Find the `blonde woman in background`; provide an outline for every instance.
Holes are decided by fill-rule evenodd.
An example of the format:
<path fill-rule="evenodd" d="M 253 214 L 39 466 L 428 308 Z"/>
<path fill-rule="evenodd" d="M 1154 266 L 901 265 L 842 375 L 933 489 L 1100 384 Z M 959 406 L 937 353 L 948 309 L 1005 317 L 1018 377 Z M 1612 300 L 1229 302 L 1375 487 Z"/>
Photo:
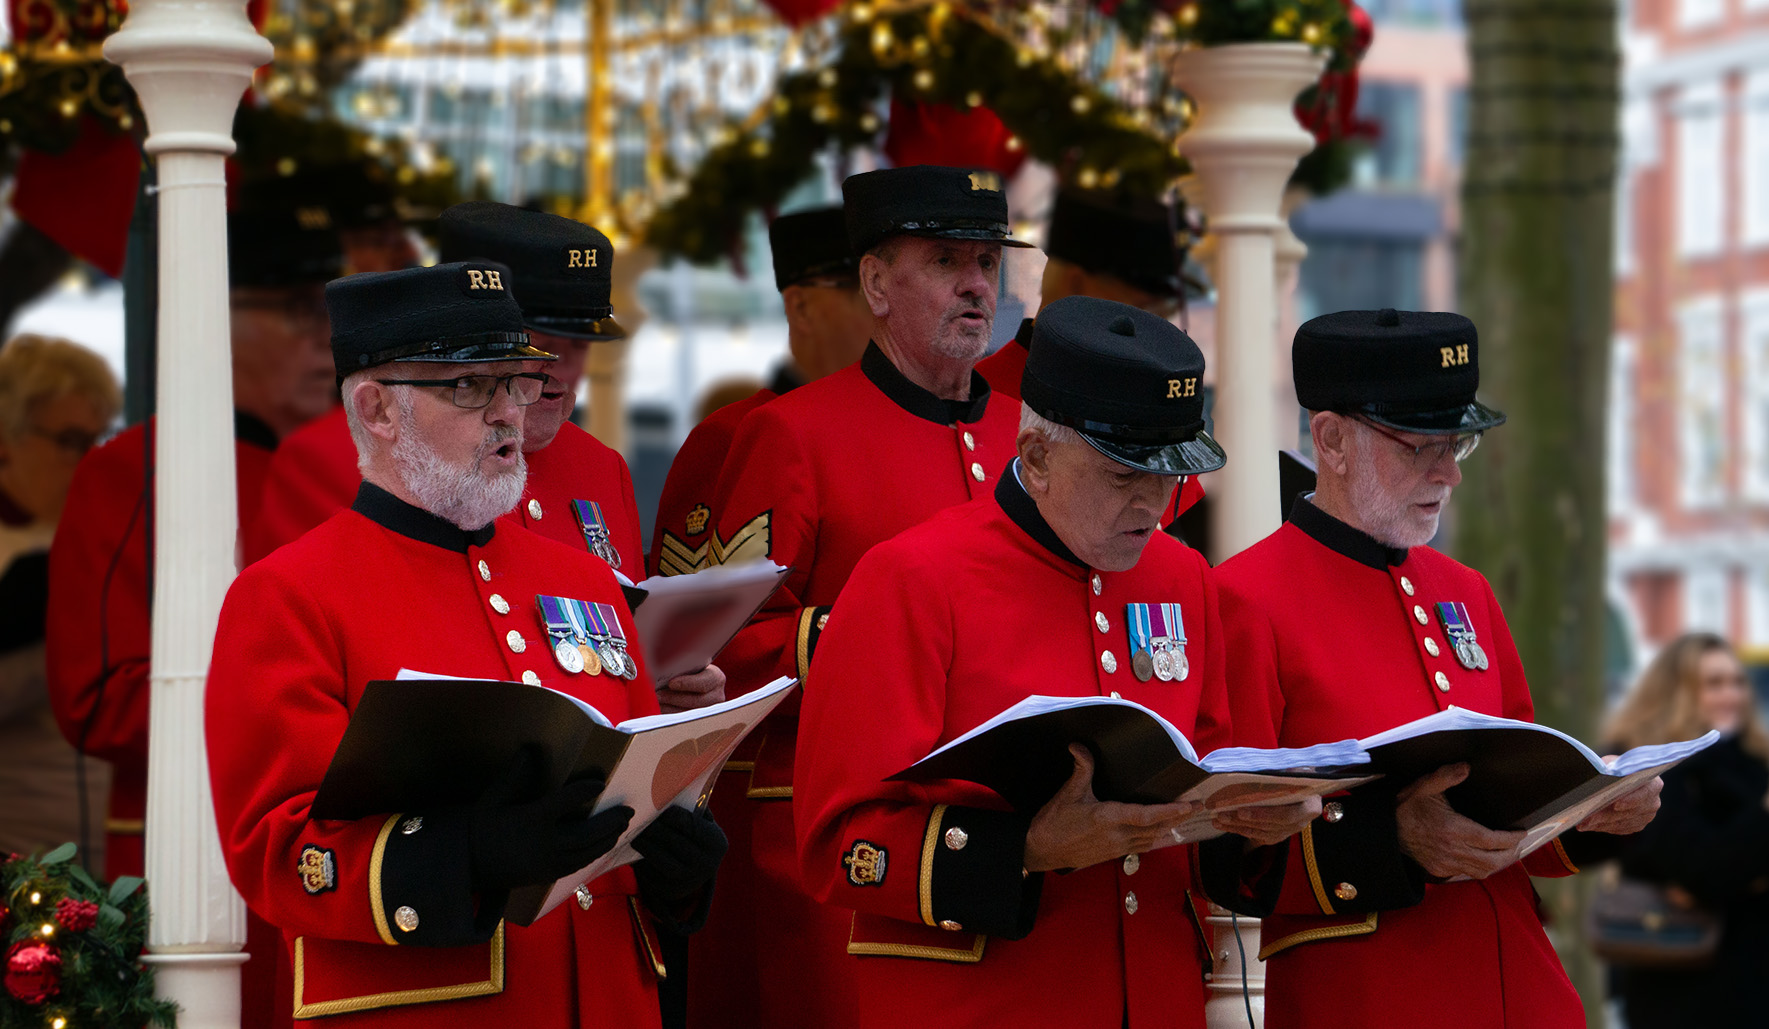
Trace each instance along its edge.
<path fill-rule="evenodd" d="M 1605 736 L 1616 749 L 1692 738 L 1714 728 L 1724 734 L 1720 742 L 1665 774 L 1659 816 L 1630 842 L 1622 857 L 1622 868 L 1629 877 L 1668 886 L 1722 917 L 1724 928 L 1716 960 L 1710 967 L 1694 970 L 1617 968 L 1616 979 L 1630 1029 L 1698 1026 L 1707 1029 L 1764 1025 L 1769 1009 L 1769 738 L 1739 657 L 1723 638 L 1706 632 L 1679 636 L 1658 654 L 1614 715 Z"/>
<path fill-rule="evenodd" d="M 119 415 L 122 397 L 116 378 L 100 356 L 70 341 L 22 334 L 0 348 L 0 853 L 43 851 L 81 837 L 80 773 L 75 752 L 58 730 L 46 693 L 44 622 L 48 591 L 47 554 L 76 465 Z M 109 771 L 104 762 L 88 761 L 84 770 L 87 812 L 104 812 Z M 89 869 L 102 870 L 104 834 L 88 826 L 85 834 L 91 849 L 80 856 Z"/>

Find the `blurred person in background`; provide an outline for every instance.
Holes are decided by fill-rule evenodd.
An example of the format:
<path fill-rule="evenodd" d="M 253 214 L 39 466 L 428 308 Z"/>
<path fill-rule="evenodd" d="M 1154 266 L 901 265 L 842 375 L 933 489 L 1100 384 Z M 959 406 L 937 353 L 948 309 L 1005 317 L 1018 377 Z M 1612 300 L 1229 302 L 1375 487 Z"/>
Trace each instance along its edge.
<path fill-rule="evenodd" d="M 1715 963 L 1700 969 L 1617 968 L 1617 985 L 1630 1029 L 1699 1026 L 1709 1029 L 1763 1025 L 1769 998 L 1764 972 L 1769 971 L 1769 736 L 1739 658 L 1725 639 L 1709 633 L 1687 633 L 1661 650 L 1614 714 L 1604 736 L 1614 750 L 1694 738 L 1712 729 L 1723 733 L 1720 741 L 1666 773 L 1658 817 L 1630 841 L 1621 858 L 1623 872 L 1631 878 L 1665 886 L 1672 897 L 1721 915 L 1724 927 Z"/>
<path fill-rule="evenodd" d="M 0 347 L 0 852 L 41 853 L 69 841 L 82 842 L 81 860 L 94 871 L 103 867 L 103 836 L 89 831 L 80 802 L 80 776 L 84 774 L 93 810 L 102 810 L 110 768 L 99 761 L 77 768 L 77 752 L 62 738 L 54 719 L 47 691 L 44 627 L 48 596 L 48 551 L 76 466 L 122 410 L 120 384 L 100 356 L 70 341 L 26 334 Z"/>

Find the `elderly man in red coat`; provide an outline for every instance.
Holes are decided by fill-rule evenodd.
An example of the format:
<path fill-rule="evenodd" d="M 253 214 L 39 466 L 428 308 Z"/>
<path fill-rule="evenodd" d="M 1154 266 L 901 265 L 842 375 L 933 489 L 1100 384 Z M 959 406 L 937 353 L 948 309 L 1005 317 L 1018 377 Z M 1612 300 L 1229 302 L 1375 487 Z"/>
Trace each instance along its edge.
<path fill-rule="evenodd" d="M 719 524 L 710 545 L 721 564 L 766 558 L 793 569 L 781 590 L 719 656 L 733 694 L 753 690 L 780 675 L 805 675 L 825 616 L 855 565 L 869 548 L 951 506 L 987 495 L 1012 452 L 1016 413 L 997 399 L 973 367 L 989 341 L 996 301 L 1001 247 L 1011 244 L 1003 185 L 995 172 L 915 165 L 864 173 L 844 182 L 844 208 L 850 246 L 861 256 L 858 278 L 878 327 L 858 363 L 756 408 L 739 427 L 714 495 Z M 707 928 L 692 942 L 689 1023 L 692 1027 L 823 1027 L 848 1009 L 849 982 L 819 974 L 821 957 L 846 946 L 847 918 L 810 900 L 799 885 L 791 798 L 798 708 L 789 701 L 772 715 L 721 776 L 713 808 L 739 839 L 750 832 L 750 848 L 734 852 Z"/>
<path fill-rule="evenodd" d="M 836 1024 L 867 1027 L 1041 1025 L 1088 1029 L 1203 1026 L 1208 952 L 1195 916 L 1204 883 L 1233 883 L 1252 845 L 1279 843 L 1319 813 L 1319 801 L 1217 814 L 1216 827 L 1233 834 L 1205 843 L 1206 860 L 1222 870 L 1204 876 L 1194 846 L 1172 846 L 1171 832 L 1197 812 L 1191 803 L 1144 805 L 1102 802 L 1093 796 L 1091 752 L 1075 744 L 1070 780 L 1036 810 L 1011 810 L 987 788 L 951 781 L 922 785 L 885 779 L 1031 694 L 1131 699 L 1161 713 L 1204 753 L 1233 741 L 1217 594 L 1204 558 L 1158 530 L 1158 519 L 1179 477 L 1221 467 L 1223 452 L 1203 430 L 1202 355 L 1186 334 L 1155 315 L 1112 301 L 1072 296 L 1040 312 L 1025 374 L 1018 453 L 989 496 L 949 510 L 871 550 L 849 577 L 822 637 L 802 709 L 796 798 L 802 876 L 814 897 L 850 911 L 845 949 L 816 956 L 818 970 L 854 984 L 854 1006 Z M 1158 642 L 1138 634 L 1146 623 L 1170 628 Z"/>
<path fill-rule="evenodd" d="M 1388 310 L 1321 315 L 1298 329 L 1292 352 L 1298 402 L 1309 412 L 1320 481 L 1316 493 L 1298 502 L 1286 526 L 1219 567 L 1237 742 L 1288 747 L 1369 735 L 1452 706 L 1531 721 L 1534 709 L 1523 669 L 1498 602 L 1484 577 L 1428 546 L 1460 473 L 1458 465 L 1504 416 L 1478 402 L 1478 346 L 1474 324 L 1460 315 Z M 1493 831 L 1457 813 L 1445 795 L 1469 770 L 1453 764 L 1412 783 L 1378 782 L 1333 799 L 1293 843 L 1276 911 L 1264 920 L 1261 957 L 1269 959 L 1266 1024 L 1272 1029 L 1428 1026 L 1461 1029 L 1574 1029 L 1586 1024 L 1580 1003 L 1542 927 L 1530 875 L 1563 876 L 1614 850 L 1615 835 L 1639 831 L 1657 810 L 1657 780 L 1589 817 L 1578 829 L 1518 861 L 1522 832 Z M 1409 967 L 1425 974 L 1387 975 Z"/>
<path fill-rule="evenodd" d="M 609 606 L 619 635 L 633 638 L 631 618 L 614 574 L 603 560 L 499 520 L 524 493 L 523 411 L 542 396 L 548 354 L 531 347 L 501 264 L 470 262 L 340 279 L 328 286 L 334 353 L 365 477 L 353 506 L 242 573 L 223 604 L 208 685 L 206 723 L 217 824 L 232 880 L 253 910 L 283 931 L 294 964 L 294 1017 L 341 1025 L 619 1027 L 657 1025 L 657 947 L 648 915 L 688 929 L 698 921 L 725 841 L 711 820 L 685 811 L 668 812 L 634 842 L 643 859 L 579 888 L 576 899 L 523 928 L 501 920 L 510 890 L 567 876 L 613 846 L 632 812 L 624 807 L 589 815 L 601 783 L 578 781 L 534 796 L 532 778 L 513 768 L 508 788 L 454 803 L 339 822 L 309 817 L 312 802 L 367 682 L 407 671 L 544 684 L 588 702 L 613 721 L 657 711 L 651 680 L 636 653 L 625 676 L 611 667 L 555 666 L 539 597 L 559 597 Z"/>

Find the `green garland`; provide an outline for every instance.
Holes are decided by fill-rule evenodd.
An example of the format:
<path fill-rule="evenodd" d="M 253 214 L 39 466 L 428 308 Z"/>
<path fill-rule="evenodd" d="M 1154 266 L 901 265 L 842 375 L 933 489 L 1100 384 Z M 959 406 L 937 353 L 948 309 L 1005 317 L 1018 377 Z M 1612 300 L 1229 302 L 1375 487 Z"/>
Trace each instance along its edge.
<path fill-rule="evenodd" d="M 0 966 L 0 1028 L 91 1029 L 153 1025 L 173 1029 L 177 1005 L 154 997 L 152 971 L 139 961 L 149 918 L 145 884 L 137 877 L 121 877 L 107 888 L 72 861 L 76 849 L 70 842 L 41 857 L 8 855 L 0 863 L 0 940 L 6 943 Z"/>
<path fill-rule="evenodd" d="M 705 265 L 728 255 L 752 210 L 775 207 L 810 171 L 816 154 L 833 144 L 845 148 L 875 143 L 884 126 L 875 111 L 889 95 L 965 109 L 983 105 L 993 110 L 1031 156 L 1054 167 L 1063 182 L 1159 195 L 1190 168 L 1162 139 L 1178 135 L 1180 110 L 1169 111 L 1164 125 L 1145 114 L 1142 119 L 1101 92 L 1080 83 L 1050 59 L 1024 50 L 959 9 L 936 6 L 884 16 L 851 19 L 843 32 L 839 57 L 828 68 L 783 77 L 765 121 L 749 130 L 732 125 L 684 183 L 681 196 L 651 218 L 644 236 L 658 251 Z"/>

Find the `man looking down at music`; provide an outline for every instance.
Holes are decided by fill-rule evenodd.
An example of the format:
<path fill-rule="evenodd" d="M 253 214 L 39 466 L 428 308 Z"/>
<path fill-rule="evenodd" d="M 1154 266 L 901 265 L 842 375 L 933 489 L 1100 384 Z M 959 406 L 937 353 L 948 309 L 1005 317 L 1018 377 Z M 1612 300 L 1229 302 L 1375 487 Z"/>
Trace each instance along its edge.
<path fill-rule="evenodd" d="M 1204 1025 L 1204 951 L 1192 906 L 1204 882 L 1234 881 L 1248 847 L 1281 842 L 1317 814 L 1320 801 L 1218 814 L 1214 824 L 1231 834 L 1203 846 L 1174 846 L 1174 830 L 1199 812 L 1191 802 L 1150 805 L 1100 802 L 1093 792 L 1094 756 L 1075 744 L 1069 780 L 1036 811 L 1011 811 L 989 789 L 947 780 L 928 786 L 883 780 L 1030 694 L 1121 697 L 1143 703 L 1176 725 L 1203 753 L 1232 742 L 1217 597 L 1203 557 L 1158 530 L 1158 518 L 1179 477 L 1222 466 L 1223 451 L 1203 430 L 1201 352 L 1183 332 L 1155 315 L 1113 301 L 1071 296 L 1039 312 L 1025 372 L 1017 455 L 1002 471 L 992 494 L 950 509 L 872 549 L 859 563 L 835 605 L 813 661 L 798 743 L 799 858 L 805 884 L 819 900 L 852 911 L 846 953 L 832 956 L 858 995 L 848 1023 L 859 1026 L 1060 1025 L 1082 1029 Z"/>

